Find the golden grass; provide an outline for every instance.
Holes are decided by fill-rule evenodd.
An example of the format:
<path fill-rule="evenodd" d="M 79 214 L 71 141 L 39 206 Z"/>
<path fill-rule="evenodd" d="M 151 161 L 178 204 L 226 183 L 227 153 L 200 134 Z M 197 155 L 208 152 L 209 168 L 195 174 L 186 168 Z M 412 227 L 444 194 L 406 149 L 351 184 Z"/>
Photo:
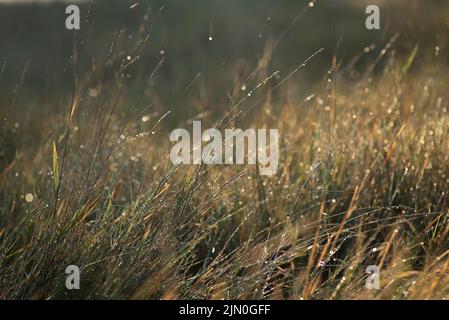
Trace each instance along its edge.
<path fill-rule="evenodd" d="M 277 98 L 273 99 L 267 61 L 260 61 L 250 84 L 268 86 L 259 96 L 241 103 L 242 95 L 238 89 L 231 93 L 233 99 L 220 123 L 230 126 L 238 124 L 260 128 L 279 128 L 281 137 L 279 173 L 272 177 L 262 177 L 253 166 L 173 166 L 168 159 L 169 150 L 168 129 L 164 125 L 164 114 L 141 121 L 142 113 L 126 117 L 116 109 L 127 102 L 120 93 L 124 88 L 119 76 L 98 86 L 102 99 L 89 97 L 88 79 L 75 84 L 71 107 L 66 116 L 47 111 L 38 128 L 44 133 L 38 139 L 25 121 L 18 132 L 9 118 L 2 129 L 0 238 L 0 298 L 65 299 L 73 298 L 114 299 L 169 299 L 192 298 L 233 299 L 447 299 L 449 295 L 449 242 L 448 205 L 449 159 L 448 74 L 444 67 L 429 63 L 411 73 L 411 59 L 397 59 L 392 48 L 374 63 L 383 62 L 383 66 L 370 65 L 358 80 L 350 80 L 351 68 L 338 69 L 338 61 L 307 99 L 290 99 L 288 92 L 297 90 L 292 80 L 276 90 Z M 65 288 L 65 267 L 73 264 L 81 267 L 81 290 L 69 291 Z M 380 266 L 381 290 L 365 289 L 366 268 L 370 265 Z M 34 194 L 31 202 L 24 201 L 27 193 Z M 203 114 L 204 122 L 213 120 Z"/>

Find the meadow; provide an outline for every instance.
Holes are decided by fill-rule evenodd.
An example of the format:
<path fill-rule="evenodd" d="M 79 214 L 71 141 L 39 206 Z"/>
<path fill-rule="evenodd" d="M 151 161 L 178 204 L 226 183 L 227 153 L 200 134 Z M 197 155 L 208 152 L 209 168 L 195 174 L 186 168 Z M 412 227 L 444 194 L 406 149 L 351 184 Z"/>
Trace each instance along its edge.
<path fill-rule="evenodd" d="M 4 43 L 3 67 L 0 60 L 0 112 L 2 122 L 0 140 L 0 299 L 449 299 L 449 113 L 448 22 L 437 14 L 444 11 L 441 2 L 430 2 L 431 17 L 410 16 L 406 27 L 395 26 L 392 18 L 389 30 L 371 35 L 353 34 L 354 24 L 363 29 L 364 12 L 352 4 L 338 9 L 337 16 L 354 15 L 355 19 L 329 25 L 329 9 L 319 1 L 284 4 L 297 11 L 283 20 L 277 11 L 264 11 L 262 5 L 245 19 L 227 7 L 236 20 L 257 26 L 239 35 L 224 28 L 226 15 L 205 13 L 200 28 L 204 33 L 187 47 L 186 43 L 196 31 L 194 21 L 191 30 L 173 17 L 174 30 L 162 27 L 165 9 L 157 4 L 148 9 L 142 4 L 131 10 L 141 18 L 134 27 L 123 28 L 111 17 L 107 26 L 100 23 L 110 6 L 83 4 L 83 29 L 74 34 L 62 29 L 60 42 L 28 47 L 25 40 L 18 51 L 11 36 Z M 174 128 L 189 128 L 199 119 L 209 128 L 227 129 L 238 128 L 279 129 L 279 160 L 276 175 L 264 176 L 253 165 L 174 165 L 170 160 L 170 131 Z M 65 269 L 71 264 L 81 268 L 80 290 L 67 290 Z M 368 266 L 379 266 L 380 289 L 366 289 Z M 312 34 L 302 21 L 316 21 L 327 25 Z M 33 61 L 19 60 L 24 53 L 36 53 Z M 185 36 L 172 37 L 186 27 Z M 32 9 L 9 7 L 9 12 Z M 64 22 L 63 15 L 50 21 Z M 52 49 L 46 59 L 45 49 Z"/>

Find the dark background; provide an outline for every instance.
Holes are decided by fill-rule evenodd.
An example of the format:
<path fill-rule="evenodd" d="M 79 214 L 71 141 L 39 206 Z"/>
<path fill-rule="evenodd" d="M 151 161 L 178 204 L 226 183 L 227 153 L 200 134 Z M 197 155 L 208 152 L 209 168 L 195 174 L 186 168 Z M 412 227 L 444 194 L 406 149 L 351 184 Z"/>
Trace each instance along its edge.
<path fill-rule="evenodd" d="M 131 98 L 141 96 L 143 92 L 157 92 L 158 105 L 169 105 L 182 98 L 185 89 L 199 73 L 200 89 L 191 93 L 198 96 L 207 94 L 209 103 L 217 103 L 231 88 L 239 68 L 247 63 L 246 75 L 256 66 L 261 56 L 270 48 L 268 70 L 272 72 L 277 69 L 282 77 L 295 68 L 318 49 L 325 48 L 324 54 L 315 58 L 304 71 L 295 76 L 298 89 L 307 87 L 321 79 L 331 65 L 334 53 L 343 66 L 366 47 L 375 44 L 375 48 L 366 59 L 374 59 L 393 35 L 401 35 L 394 46 L 399 55 L 409 55 L 416 44 L 420 46 L 419 57 L 432 56 L 435 46 L 440 46 L 443 52 L 447 45 L 449 26 L 447 1 L 425 0 L 397 1 L 368 1 L 332 0 L 316 1 L 314 8 L 308 8 L 308 1 L 294 0 L 202 0 L 188 1 L 182 0 L 160 1 L 99 0 L 95 1 L 80 65 L 83 75 L 94 67 L 101 71 L 115 32 L 123 31 L 120 53 L 123 59 L 134 50 L 139 37 L 139 28 L 143 27 L 141 35 L 149 33 L 149 42 L 142 53 L 141 59 L 124 75 L 128 83 L 127 95 Z M 42 97 L 56 91 L 60 94 L 71 89 L 73 65 L 70 61 L 73 47 L 73 33 L 65 28 L 67 2 L 0 5 L 0 63 L 5 67 L 1 80 L 0 103 L 8 103 L 18 83 L 31 95 Z M 381 31 L 369 31 L 365 29 L 366 6 L 377 2 L 381 8 Z M 148 78 L 162 58 L 161 49 L 165 57 L 164 63 L 150 82 Z M 80 3 L 82 20 L 86 17 L 88 2 Z M 257 37 L 263 28 L 264 32 L 262 38 Z M 419 58 L 413 66 L 419 68 Z M 93 78 L 92 85 L 101 80 Z M 137 7 L 129 8 L 135 3 L 139 3 Z M 266 24 L 267 16 L 271 20 Z"/>

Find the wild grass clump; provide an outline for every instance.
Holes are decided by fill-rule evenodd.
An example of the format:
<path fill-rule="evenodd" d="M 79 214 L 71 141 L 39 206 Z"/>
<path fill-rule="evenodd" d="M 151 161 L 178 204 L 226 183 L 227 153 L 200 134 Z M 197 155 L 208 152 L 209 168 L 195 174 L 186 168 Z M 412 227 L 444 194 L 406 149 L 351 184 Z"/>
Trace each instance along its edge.
<path fill-rule="evenodd" d="M 151 105 L 136 113 L 125 108 L 129 101 L 126 92 L 126 72 L 134 67 L 123 50 L 118 50 L 118 35 L 102 69 L 81 76 L 75 67 L 73 94 L 66 108 L 55 108 L 62 100 L 49 97 L 47 105 L 30 108 L 31 116 L 15 116 L 6 106 L 1 138 L 0 177 L 0 299 L 205 299 L 447 299 L 449 295 L 449 208 L 447 195 L 449 159 L 448 73 L 441 67 L 431 66 L 410 72 L 410 64 L 395 56 L 393 48 L 387 48 L 376 62 L 359 71 L 356 81 L 350 76 L 356 71 L 351 67 L 340 69 L 335 64 L 320 84 L 315 86 L 306 99 L 291 98 L 292 83 L 269 87 L 258 96 L 249 98 L 241 89 L 242 81 L 237 81 L 219 125 L 280 129 L 281 140 L 279 170 L 274 177 L 261 176 L 255 166 L 173 166 L 168 158 L 170 147 L 165 119 L 176 114 L 176 110 L 154 111 Z M 267 60 L 261 60 L 245 85 L 264 88 L 272 79 Z M 81 268 L 81 289 L 69 291 L 65 287 L 65 267 L 75 264 Z M 380 266 L 381 290 L 365 289 L 368 265 Z M 205 111 L 197 116 L 212 125 L 218 122 Z M 178 119 L 187 127 L 192 119 Z M 142 46 L 136 46 L 134 57 L 138 56 Z"/>

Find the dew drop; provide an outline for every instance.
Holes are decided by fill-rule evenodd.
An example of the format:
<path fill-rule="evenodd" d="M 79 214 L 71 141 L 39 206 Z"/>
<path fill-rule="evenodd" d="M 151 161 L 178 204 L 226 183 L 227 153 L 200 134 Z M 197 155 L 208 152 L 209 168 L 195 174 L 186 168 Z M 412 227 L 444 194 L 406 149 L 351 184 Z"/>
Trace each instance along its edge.
<path fill-rule="evenodd" d="M 27 195 L 26 193 L 25 200 L 26 202 L 31 203 L 34 199 L 34 197 L 32 193 L 28 193 Z"/>

